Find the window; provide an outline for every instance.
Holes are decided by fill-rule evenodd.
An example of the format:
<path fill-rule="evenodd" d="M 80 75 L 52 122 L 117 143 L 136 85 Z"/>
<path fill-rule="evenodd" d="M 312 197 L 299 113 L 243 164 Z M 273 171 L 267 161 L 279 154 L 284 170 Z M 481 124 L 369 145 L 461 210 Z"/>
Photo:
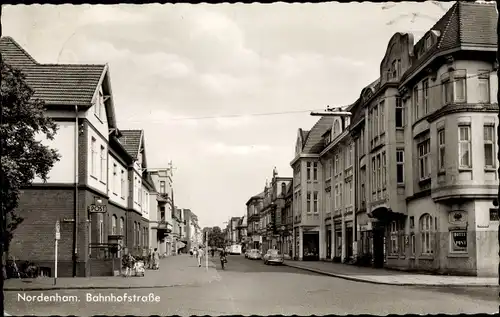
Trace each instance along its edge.
<path fill-rule="evenodd" d="M 373 137 L 378 137 L 379 133 L 379 123 L 378 108 L 376 105 L 374 108 L 373 114 L 374 112 L 374 126 Z"/>
<path fill-rule="evenodd" d="M 307 168 L 306 173 L 307 173 L 306 176 L 308 181 L 310 181 L 311 177 L 311 163 L 309 162 L 306 163 Z"/>
<path fill-rule="evenodd" d="M 106 178 L 107 168 L 106 169 L 107 164 L 107 160 L 106 156 L 105 147 L 103 146 L 102 145 L 100 149 L 101 159 L 101 171 L 100 180 L 103 182 L 105 182 Z"/>
<path fill-rule="evenodd" d="M 307 194 L 307 212 L 310 213 L 311 211 L 311 192 L 308 191 Z"/>
<path fill-rule="evenodd" d="M 442 80 L 443 94 L 444 103 L 447 104 L 454 102 L 466 102 L 466 75 L 465 71 L 455 71 L 448 74 L 444 74 L 445 78 Z"/>
<path fill-rule="evenodd" d="M 376 183 L 377 185 L 376 178 L 376 160 L 374 156 L 372 159 L 372 192 L 376 192 Z"/>
<path fill-rule="evenodd" d="M 429 83 L 428 79 L 425 79 L 423 82 L 423 115 L 426 115 L 429 111 L 429 94 L 428 96 L 429 90 Z"/>
<path fill-rule="evenodd" d="M 479 70 L 478 83 L 478 102 L 481 103 L 489 103 L 490 101 L 490 88 L 489 71 Z"/>
<path fill-rule="evenodd" d="M 160 181 L 160 192 L 161 194 L 165 194 L 166 190 L 166 185 L 165 181 Z"/>
<path fill-rule="evenodd" d="M 336 209 L 340 208 L 339 199 L 339 188 L 337 184 L 335 187 L 335 195 L 334 199 L 335 197 L 334 205 L 335 209 Z"/>
<path fill-rule="evenodd" d="M 432 234 L 433 226 L 433 221 L 432 217 L 428 214 L 424 214 L 420 219 L 421 246 L 421 253 L 424 255 L 429 255 L 433 254 L 433 242 L 432 244 L 433 238 Z"/>
<path fill-rule="evenodd" d="M 343 187 L 341 182 L 339 185 L 339 202 L 340 206 L 338 207 L 342 208 L 343 206 Z"/>
<path fill-rule="evenodd" d="M 115 164 L 113 164 L 113 178 L 112 187 L 113 193 L 117 194 L 116 193 L 118 189 L 118 184 L 117 169 L 117 165 Z"/>
<path fill-rule="evenodd" d="M 368 126 L 369 138 L 371 141 L 374 137 L 374 123 L 373 110 L 369 110 L 368 121 Z"/>
<path fill-rule="evenodd" d="M 465 77 L 459 77 L 455 76 L 454 89 L 454 96 L 455 102 L 466 102 L 466 81 Z"/>
<path fill-rule="evenodd" d="M 382 188 L 386 188 L 387 177 L 386 176 L 386 163 L 387 165 L 386 158 L 386 153 L 384 152 L 382 152 L 382 173 Z"/>
<path fill-rule="evenodd" d="M 380 154 L 378 154 L 376 159 L 377 161 L 377 190 L 381 190 L 381 184 L 382 180 L 381 173 L 381 158 Z"/>
<path fill-rule="evenodd" d="M 99 243 L 104 243 L 105 241 L 105 236 L 104 225 L 104 221 L 101 219 L 99 222 Z"/>
<path fill-rule="evenodd" d="M 138 183 L 137 175 L 134 179 L 135 179 L 133 186 L 134 186 L 134 200 L 137 204 L 138 201 L 139 195 L 139 189 L 137 185 Z"/>
<path fill-rule="evenodd" d="M 340 124 L 338 120 L 336 122 L 335 120 L 333 132 L 335 138 L 338 134 L 339 132 L 340 134 Z"/>
<path fill-rule="evenodd" d="M 420 118 L 419 109 L 420 105 L 419 105 L 418 86 L 415 86 L 413 90 L 413 105 L 414 117 L 414 121 L 418 120 Z"/>
<path fill-rule="evenodd" d="M 286 194 L 286 183 L 282 183 L 281 185 L 282 189 L 281 187 L 282 196 L 285 196 Z"/>
<path fill-rule="evenodd" d="M 319 163 L 315 162 L 313 164 L 313 180 L 316 181 L 318 180 L 318 164 Z"/>
<path fill-rule="evenodd" d="M 318 208 L 318 193 L 316 190 L 313 195 L 313 201 L 314 205 L 313 208 L 313 212 L 317 213 L 319 211 Z"/>
<path fill-rule="evenodd" d="M 126 182 L 125 171 L 123 170 L 121 170 L 121 197 L 124 198 L 125 198 L 126 194 Z"/>
<path fill-rule="evenodd" d="M 426 37 L 425 42 L 425 48 L 428 49 L 432 46 L 432 38 L 430 35 Z"/>
<path fill-rule="evenodd" d="M 413 255 L 413 257 L 416 253 L 416 244 L 415 235 L 413 232 L 410 236 L 410 241 L 411 255 Z"/>
<path fill-rule="evenodd" d="M 352 166 L 353 150 L 352 144 L 350 144 L 346 152 L 346 165 L 345 167 L 346 169 Z"/>
<path fill-rule="evenodd" d="M 459 167 L 462 168 L 470 168 L 472 167 L 471 160 L 471 152 L 470 154 L 471 147 L 470 126 L 464 126 L 459 126 Z"/>
<path fill-rule="evenodd" d="M 125 231 L 124 224 L 125 222 L 123 217 L 121 217 L 120 220 L 120 225 L 119 229 L 120 227 L 119 231 L 120 229 L 119 234 L 123 236 L 124 236 L 124 231 L 125 233 L 124 229 Z"/>
<path fill-rule="evenodd" d="M 439 131 L 438 129 L 438 169 L 440 172 L 445 171 L 445 131 L 444 129 L 440 129 Z"/>
<path fill-rule="evenodd" d="M 348 191 L 347 196 L 348 194 L 347 200 L 347 204 L 348 206 L 352 206 L 353 204 L 353 187 L 352 178 L 348 183 Z"/>
<path fill-rule="evenodd" d="M 495 166 L 495 161 L 494 140 L 494 125 L 486 125 L 483 127 L 484 131 L 484 153 L 485 167 L 488 168 L 494 168 Z"/>
<path fill-rule="evenodd" d="M 96 140 L 93 136 L 91 139 L 91 171 L 92 175 L 97 177 L 98 176 L 97 169 L 97 157 Z"/>
<path fill-rule="evenodd" d="M 381 101 L 379 105 L 379 124 L 380 134 L 383 134 L 385 131 L 385 101 Z"/>
<path fill-rule="evenodd" d="M 336 154 L 335 156 L 334 171 L 336 177 L 339 173 L 340 175 L 339 160 L 339 154 Z"/>
<path fill-rule="evenodd" d="M 453 230 L 455 231 L 450 231 L 450 252 L 453 253 L 467 253 L 467 231 L 465 230 Z"/>
<path fill-rule="evenodd" d="M 399 240 L 398 233 L 398 228 L 397 223 L 396 221 L 392 221 L 390 225 L 390 241 L 391 241 L 389 253 L 392 255 L 397 255 L 398 253 L 398 244 Z"/>
<path fill-rule="evenodd" d="M 403 128 L 405 120 L 404 119 L 404 110 L 402 101 L 400 97 L 397 97 L 396 99 L 395 118 L 395 124 L 396 128 Z"/>
<path fill-rule="evenodd" d="M 112 235 L 116 235 L 117 233 L 117 216 L 115 215 L 113 215 L 111 221 L 112 219 L 111 224 L 111 233 Z"/>
<path fill-rule="evenodd" d="M 429 178 L 431 174 L 430 169 L 430 164 L 429 160 L 430 152 L 430 140 L 428 139 L 418 144 L 418 149 L 419 171 L 419 176 L 420 180 L 425 180 Z"/>
<path fill-rule="evenodd" d="M 364 135 L 365 137 L 364 129 L 363 129 L 360 134 L 360 155 L 364 155 L 365 153 L 365 139 Z"/>

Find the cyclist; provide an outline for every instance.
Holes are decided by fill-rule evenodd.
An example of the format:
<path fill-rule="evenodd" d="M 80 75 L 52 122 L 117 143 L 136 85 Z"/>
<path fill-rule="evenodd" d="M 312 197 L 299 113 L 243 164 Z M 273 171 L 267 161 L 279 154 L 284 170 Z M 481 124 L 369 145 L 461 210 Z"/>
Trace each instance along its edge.
<path fill-rule="evenodd" d="M 224 271 L 225 265 L 225 263 L 227 263 L 226 253 L 224 249 L 223 248 L 220 252 L 220 256 L 221 266 Z"/>

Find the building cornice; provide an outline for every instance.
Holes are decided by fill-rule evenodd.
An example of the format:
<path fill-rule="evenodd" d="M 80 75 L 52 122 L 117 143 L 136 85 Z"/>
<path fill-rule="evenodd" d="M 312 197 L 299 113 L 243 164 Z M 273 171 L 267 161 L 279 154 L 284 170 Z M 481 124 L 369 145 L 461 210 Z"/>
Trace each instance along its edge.
<path fill-rule="evenodd" d="M 320 155 L 318 154 L 311 154 L 301 153 L 301 154 L 296 156 L 290 163 L 291 167 L 292 166 L 299 160 L 303 158 L 318 158 L 319 160 Z"/>
<path fill-rule="evenodd" d="M 496 113 L 499 108 L 498 104 L 494 103 L 495 104 L 450 104 L 443 107 L 437 110 L 432 113 L 427 117 L 427 122 L 431 123 L 444 116 L 456 113 L 469 112 L 473 112 Z"/>

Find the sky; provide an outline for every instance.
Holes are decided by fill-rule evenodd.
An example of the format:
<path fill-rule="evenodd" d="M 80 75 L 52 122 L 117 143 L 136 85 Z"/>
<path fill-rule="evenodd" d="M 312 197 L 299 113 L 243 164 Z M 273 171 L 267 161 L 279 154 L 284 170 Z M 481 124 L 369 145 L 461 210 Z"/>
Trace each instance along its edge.
<path fill-rule="evenodd" d="M 425 2 L 381 3 L 329 3 L 314 4 L 210 4 L 95 5 L 20 5 L 4 7 L 2 16 L 3 34 L 12 37 L 40 63 L 108 63 L 118 125 L 119 129 L 144 129 L 148 168 L 167 167 L 168 161 L 173 160 L 175 201 L 179 208 L 189 208 L 198 215 L 201 226 L 224 226 L 229 217 L 245 215 L 248 198 L 261 192 L 276 166 L 279 176 L 290 177 L 298 128 L 309 130 L 318 118 L 309 116 L 309 111 L 323 109 L 327 106 L 345 106 L 355 101 L 363 88 L 379 77 L 379 66 L 391 37 L 395 32 L 412 32 L 417 40 L 442 16 L 452 3 Z"/>

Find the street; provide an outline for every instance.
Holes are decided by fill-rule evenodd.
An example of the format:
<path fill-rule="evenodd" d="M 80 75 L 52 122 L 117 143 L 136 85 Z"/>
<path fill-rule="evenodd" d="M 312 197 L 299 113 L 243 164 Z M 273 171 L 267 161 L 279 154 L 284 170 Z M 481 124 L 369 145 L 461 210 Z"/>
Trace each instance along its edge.
<path fill-rule="evenodd" d="M 85 316 L 97 314 L 112 315 L 202 315 L 256 314 L 261 315 L 281 314 L 286 315 L 298 314 L 303 315 L 318 314 L 369 314 L 384 315 L 393 313 L 402 314 L 408 313 L 425 314 L 446 313 L 450 314 L 467 313 L 498 313 L 497 288 L 433 288 L 390 286 L 356 282 L 339 279 L 284 266 L 265 266 L 262 261 L 245 259 L 243 256 L 233 255 L 228 257 L 227 268 L 222 271 L 217 257 L 213 258 L 219 275 L 216 281 L 197 285 L 160 288 L 120 290 L 73 290 L 21 292 L 15 291 L 5 292 L 5 310 L 12 315 L 76 315 Z M 129 296 L 147 296 L 151 299 L 159 295 L 159 302 L 131 302 L 127 303 L 86 301 L 89 296 L 110 295 L 120 296 L 125 293 Z M 59 300 L 63 300 L 66 295 L 78 302 L 23 302 L 20 298 L 26 295 L 36 296 L 42 294 L 47 295 L 59 295 Z"/>

